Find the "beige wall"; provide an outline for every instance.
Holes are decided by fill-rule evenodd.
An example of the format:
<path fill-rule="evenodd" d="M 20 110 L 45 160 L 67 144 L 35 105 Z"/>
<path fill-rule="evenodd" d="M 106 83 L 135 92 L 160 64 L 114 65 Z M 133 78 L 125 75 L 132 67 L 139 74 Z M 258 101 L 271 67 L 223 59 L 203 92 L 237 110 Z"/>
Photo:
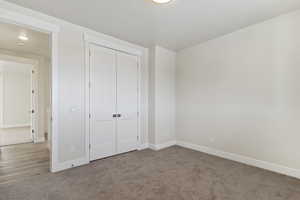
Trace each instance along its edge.
<path fill-rule="evenodd" d="M 177 104 L 176 132 L 178 140 L 244 156 L 300 170 L 299 144 L 300 138 L 300 83 L 299 79 L 300 69 L 300 12 L 295 12 L 244 29 L 214 40 L 180 51 L 177 58 L 177 71 L 176 98 Z"/>
<path fill-rule="evenodd" d="M 149 137 L 150 143 L 156 145 L 163 144 L 168 142 L 175 141 L 174 121 L 175 119 L 175 101 L 175 65 L 176 53 L 174 52 L 158 46 L 155 46 L 151 51 L 151 58 L 150 81 L 150 114 L 149 131 L 150 129 Z"/>

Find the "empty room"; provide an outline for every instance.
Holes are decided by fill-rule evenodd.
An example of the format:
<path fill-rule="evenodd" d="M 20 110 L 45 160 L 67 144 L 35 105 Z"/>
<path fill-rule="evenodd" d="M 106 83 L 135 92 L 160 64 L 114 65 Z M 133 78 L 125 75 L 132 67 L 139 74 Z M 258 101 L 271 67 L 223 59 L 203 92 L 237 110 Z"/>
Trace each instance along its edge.
<path fill-rule="evenodd" d="M 209 0 L 109 0 L 69 1 L 0 0 L 0 200 L 300 200 L 300 89 L 299 85 L 300 63 L 300 0 L 229 0 L 225 1 Z"/>

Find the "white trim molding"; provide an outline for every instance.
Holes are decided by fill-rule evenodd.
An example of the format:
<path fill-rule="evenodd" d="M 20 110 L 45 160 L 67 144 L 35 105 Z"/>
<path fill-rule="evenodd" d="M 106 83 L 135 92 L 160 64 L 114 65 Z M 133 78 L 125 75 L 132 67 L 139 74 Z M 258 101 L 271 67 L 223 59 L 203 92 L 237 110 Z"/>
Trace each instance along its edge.
<path fill-rule="evenodd" d="M 149 148 L 149 143 L 143 143 L 145 144 L 140 144 L 138 149 L 139 151 L 144 150 Z"/>
<path fill-rule="evenodd" d="M 89 43 L 92 44 L 99 45 L 108 48 L 120 51 L 138 56 L 142 56 L 143 54 L 143 52 L 142 51 L 135 48 L 132 48 L 128 46 L 123 44 L 119 44 L 118 42 L 111 41 L 92 34 L 86 33 L 84 33 L 84 40 Z"/>
<path fill-rule="evenodd" d="M 29 127 L 32 125 L 30 124 L 12 124 L 8 125 L 4 125 L 0 126 L 0 128 L 7 129 L 12 128 L 16 128 Z"/>
<path fill-rule="evenodd" d="M 0 9 L 0 17 L 1 21 L 8 23 L 19 25 L 25 25 L 25 26 L 36 30 L 41 32 L 48 33 L 54 32 L 58 32 L 60 31 L 60 27 L 56 25 L 43 21 L 39 19 L 24 15 L 20 14 L 16 12 L 12 12 L 8 10 L 1 8 Z"/>
<path fill-rule="evenodd" d="M 71 160 L 59 163 L 57 163 L 56 167 L 52 169 L 52 171 L 50 172 L 54 173 L 58 172 L 72 168 L 81 166 L 85 165 L 89 163 L 85 158 L 81 158 L 79 159 Z"/>
<path fill-rule="evenodd" d="M 177 143 L 174 139 L 173 141 L 165 142 L 167 143 L 155 144 L 149 144 L 149 148 L 153 150 L 157 151 L 173 146 L 177 144 Z"/>
<path fill-rule="evenodd" d="M 194 144 L 182 141 L 178 141 L 177 144 L 179 146 L 190 149 L 198 151 L 212 155 L 230 160 L 245 164 L 247 165 L 256 167 L 281 174 L 293 177 L 300 179 L 300 171 L 299 169 L 295 169 L 280 165 L 260 160 L 245 156 L 232 153 L 226 152 L 208 147 Z"/>
<path fill-rule="evenodd" d="M 12 142 L 10 142 L 2 143 L 0 141 L 0 146 L 3 146 L 16 145 L 30 143 L 32 143 L 32 140 L 31 139 L 27 139 L 23 140 L 24 139 L 17 139 Z"/>

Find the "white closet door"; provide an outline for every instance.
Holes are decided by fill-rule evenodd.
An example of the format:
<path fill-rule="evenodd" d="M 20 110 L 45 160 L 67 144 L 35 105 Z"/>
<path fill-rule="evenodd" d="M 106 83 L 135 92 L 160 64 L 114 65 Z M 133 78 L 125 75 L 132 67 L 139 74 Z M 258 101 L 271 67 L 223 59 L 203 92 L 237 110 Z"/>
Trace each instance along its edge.
<path fill-rule="evenodd" d="M 138 63 L 137 56 L 134 56 L 123 53 L 118 52 L 117 55 L 117 111 L 121 116 L 117 118 L 117 152 L 122 153 L 138 149 L 137 148 L 138 124 Z"/>
<path fill-rule="evenodd" d="M 116 154 L 116 121 L 113 115 L 116 111 L 116 55 L 115 51 L 97 46 L 91 46 L 90 51 L 91 52 L 90 59 L 90 79 L 91 83 L 90 96 L 90 111 L 91 115 L 90 124 L 90 143 L 91 147 L 90 152 L 90 160 L 94 160 L 99 159 L 110 156 Z"/>

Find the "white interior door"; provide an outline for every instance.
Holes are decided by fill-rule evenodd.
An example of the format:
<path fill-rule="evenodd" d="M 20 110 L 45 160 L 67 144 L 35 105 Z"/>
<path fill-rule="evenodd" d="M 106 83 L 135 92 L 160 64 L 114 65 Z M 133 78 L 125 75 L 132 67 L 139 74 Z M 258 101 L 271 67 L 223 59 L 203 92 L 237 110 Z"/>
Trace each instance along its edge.
<path fill-rule="evenodd" d="M 91 113 L 90 122 L 90 160 L 94 160 L 99 159 L 110 156 L 116 154 L 116 121 L 113 115 L 116 111 L 116 52 L 112 50 L 93 45 L 90 48 L 90 82 L 91 86 L 90 91 L 90 115 Z"/>
<path fill-rule="evenodd" d="M 138 139 L 138 61 L 137 56 L 129 55 L 124 53 L 118 52 L 117 55 L 117 113 L 120 115 L 117 119 L 117 152 L 122 153 L 135 150 L 137 149 Z"/>

